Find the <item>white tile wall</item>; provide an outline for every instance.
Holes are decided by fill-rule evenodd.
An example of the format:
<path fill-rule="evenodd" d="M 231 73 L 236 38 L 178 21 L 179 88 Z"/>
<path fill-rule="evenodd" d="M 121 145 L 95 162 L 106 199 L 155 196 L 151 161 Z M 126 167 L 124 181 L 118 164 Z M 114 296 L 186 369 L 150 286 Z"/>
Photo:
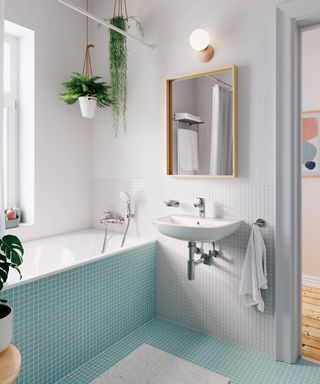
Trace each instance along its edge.
<path fill-rule="evenodd" d="M 112 209 L 125 216 L 125 203 L 119 199 L 119 191 L 125 189 L 134 197 L 136 220 L 130 231 L 144 236 L 157 236 L 159 240 L 158 255 L 158 317 L 196 329 L 208 334 L 232 341 L 269 354 L 273 354 L 274 338 L 274 190 L 273 183 L 266 181 L 249 182 L 240 180 L 203 180 L 177 179 L 164 177 L 160 179 L 138 178 L 94 178 L 92 184 L 92 199 L 94 203 L 92 215 L 93 225 L 97 227 L 102 211 Z M 196 267 L 196 281 L 188 281 L 186 273 L 188 253 L 187 244 L 158 234 L 152 224 L 152 219 L 173 212 L 181 212 L 196 213 L 193 203 L 199 195 L 206 198 L 207 216 L 236 216 L 244 221 L 238 232 L 216 245 L 222 253 L 213 267 L 201 265 Z M 262 230 L 267 247 L 269 289 L 264 294 L 266 308 L 263 314 L 252 308 L 246 309 L 240 300 L 238 290 L 243 261 L 252 223 L 260 217 L 267 221 L 267 227 Z M 167 208 L 162 202 L 167 199 L 177 199 L 182 204 L 180 208 Z M 120 225 L 116 230 L 123 230 Z"/>

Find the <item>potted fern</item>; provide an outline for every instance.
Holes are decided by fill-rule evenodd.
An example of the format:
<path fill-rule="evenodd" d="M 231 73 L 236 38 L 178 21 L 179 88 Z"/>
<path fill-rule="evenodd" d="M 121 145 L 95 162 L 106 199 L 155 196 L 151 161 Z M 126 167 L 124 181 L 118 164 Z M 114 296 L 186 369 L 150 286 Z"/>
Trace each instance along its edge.
<path fill-rule="evenodd" d="M 20 241 L 16 236 L 10 235 L 6 235 L 0 239 L 0 291 L 2 290 L 6 281 L 7 281 L 10 269 L 15 269 L 20 275 L 21 280 L 21 274 L 18 267 L 22 264 L 24 251 L 23 247 Z M 6 300 L 0 299 L 0 352 L 4 351 L 8 347 L 11 342 L 12 338 L 12 308 L 8 305 Z"/>
<path fill-rule="evenodd" d="M 86 118 L 93 118 L 95 113 L 96 106 L 102 108 L 111 105 L 111 100 L 109 95 L 110 87 L 107 83 L 98 80 L 102 78 L 98 76 L 90 77 L 80 73 L 74 72 L 69 81 L 62 83 L 67 90 L 60 94 L 61 99 L 68 104 L 73 104 L 79 101 L 82 116 Z"/>

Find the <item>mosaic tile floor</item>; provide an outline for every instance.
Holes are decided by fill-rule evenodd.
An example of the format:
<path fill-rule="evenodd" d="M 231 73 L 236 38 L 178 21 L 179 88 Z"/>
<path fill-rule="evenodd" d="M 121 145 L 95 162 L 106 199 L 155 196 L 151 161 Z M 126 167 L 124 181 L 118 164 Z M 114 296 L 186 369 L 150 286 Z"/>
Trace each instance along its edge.
<path fill-rule="evenodd" d="M 296 365 L 292 365 L 276 362 L 271 357 L 225 341 L 207 336 L 187 328 L 158 319 L 154 319 L 115 344 L 58 382 L 60 384 L 85 384 L 89 383 L 109 368 L 142 344 L 146 343 L 162 350 L 173 354 L 231 379 L 231 384 L 320 384 L 320 365 L 300 359 Z"/>

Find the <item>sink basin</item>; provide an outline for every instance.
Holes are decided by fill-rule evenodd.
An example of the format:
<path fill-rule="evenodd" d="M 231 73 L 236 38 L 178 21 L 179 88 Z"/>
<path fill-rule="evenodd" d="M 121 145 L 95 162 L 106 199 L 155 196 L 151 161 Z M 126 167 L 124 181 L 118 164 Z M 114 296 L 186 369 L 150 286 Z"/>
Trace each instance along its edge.
<path fill-rule="evenodd" d="M 156 219 L 153 223 L 160 233 L 173 238 L 186 241 L 211 242 L 220 240 L 234 233 L 240 227 L 241 221 L 239 220 L 208 218 L 203 219 L 196 216 L 190 215 L 177 214 L 163 217 Z"/>

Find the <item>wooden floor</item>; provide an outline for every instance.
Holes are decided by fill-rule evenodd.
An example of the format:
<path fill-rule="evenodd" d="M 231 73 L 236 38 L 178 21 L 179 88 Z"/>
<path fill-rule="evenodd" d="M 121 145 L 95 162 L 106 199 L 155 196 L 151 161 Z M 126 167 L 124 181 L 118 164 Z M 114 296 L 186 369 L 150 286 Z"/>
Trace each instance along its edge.
<path fill-rule="evenodd" d="M 320 361 L 320 289 L 308 287 L 304 286 L 302 290 L 302 355 L 309 358 Z"/>

